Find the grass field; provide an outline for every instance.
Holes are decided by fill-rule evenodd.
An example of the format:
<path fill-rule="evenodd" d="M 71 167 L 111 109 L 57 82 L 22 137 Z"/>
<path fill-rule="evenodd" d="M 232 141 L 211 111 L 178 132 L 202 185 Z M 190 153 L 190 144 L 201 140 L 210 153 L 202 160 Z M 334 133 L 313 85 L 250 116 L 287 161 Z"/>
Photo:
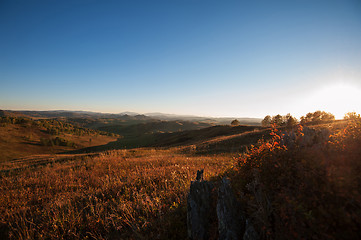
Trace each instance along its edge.
<path fill-rule="evenodd" d="M 205 177 L 208 179 L 219 174 L 231 166 L 234 162 L 234 158 L 230 155 L 206 156 L 195 156 L 179 153 L 178 149 L 158 150 L 136 149 L 138 150 L 126 150 L 110 151 L 95 155 L 67 156 L 57 156 L 46 159 L 34 158 L 29 166 L 30 159 L 24 159 L 1 165 L 0 191 L 2 195 L 0 199 L 1 240 L 7 235 L 12 239 L 112 239 L 116 238 L 125 239 L 186 239 L 186 194 L 191 181 L 195 179 L 195 174 L 198 169 L 205 169 Z"/>

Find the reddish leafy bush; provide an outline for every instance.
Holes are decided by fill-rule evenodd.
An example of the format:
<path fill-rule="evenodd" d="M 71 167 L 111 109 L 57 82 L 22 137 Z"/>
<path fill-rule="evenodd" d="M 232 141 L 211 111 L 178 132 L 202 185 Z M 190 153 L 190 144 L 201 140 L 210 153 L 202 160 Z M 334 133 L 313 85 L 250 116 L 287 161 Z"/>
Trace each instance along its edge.
<path fill-rule="evenodd" d="M 272 132 L 272 139 L 268 142 L 261 140 L 257 147 L 253 147 L 245 154 L 238 159 L 238 164 L 234 178 L 239 178 L 243 185 L 239 185 L 239 191 L 243 192 L 248 208 L 248 213 L 261 233 L 264 239 L 360 239 L 361 215 L 360 207 L 361 203 L 360 166 L 361 126 L 360 121 L 351 121 L 345 128 L 336 130 L 327 138 L 323 137 L 325 132 L 321 129 L 307 130 L 301 126 L 287 134 L 280 134 L 276 128 Z"/>

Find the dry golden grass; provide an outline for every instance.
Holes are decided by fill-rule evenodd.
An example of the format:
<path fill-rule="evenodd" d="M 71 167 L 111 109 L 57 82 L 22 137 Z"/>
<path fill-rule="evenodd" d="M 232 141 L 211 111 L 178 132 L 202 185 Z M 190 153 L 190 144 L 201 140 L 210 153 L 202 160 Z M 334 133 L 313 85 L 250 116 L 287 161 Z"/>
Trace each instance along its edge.
<path fill-rule="evenodd" d="M 40 127 L 23 124 L 8 124 L 5 126 L 0 126 L 0 162 L 36 154 L 47 154 L 73 150 L 73 147 L 65 146 L 41 146 L 41 139 L 49 139 L 58 136 L 66 140 L 74 143 L 78 149 L 81 148 L 102 145 L 116 140 L 118 138 L 109 136 L 91 134 L 80 136 L 74 134 L 64 133 L 54 136 L 47 133 Z"/>
<path fill-rule="evenodd" d="M 32 159 L 34 164 L 26 164 L 29 159 L 10 163 L 2 163 L 0 178 L 0 238 L 23 239 L 186 239 L 186 194 L 191 181 L 195 176 L 196 170 L 205 169 L 205 178 L 216 176 L 233 164 L 235 160 L 230 156 L 196 156 L 180 154 L 176 149 L 170 150 L 139 149 L 135 150 L 122 150 L 105 152 L 90 156 L 85 155 L 75 156 L 58 156 L 48 159 Z"/>

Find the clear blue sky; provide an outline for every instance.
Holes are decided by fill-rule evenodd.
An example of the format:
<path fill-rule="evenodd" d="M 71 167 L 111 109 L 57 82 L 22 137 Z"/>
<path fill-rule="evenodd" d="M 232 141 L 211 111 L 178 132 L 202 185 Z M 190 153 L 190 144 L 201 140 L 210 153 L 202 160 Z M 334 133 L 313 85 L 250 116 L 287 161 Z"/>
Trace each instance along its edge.
<path fill-rule="evenodd" d="M 57 109 L 111 112 L 133 111 L 142 113 L 157 112 L 214 116 L 262 117 L 268 114 L 289 113 L 299 116 L 318 109 L 334 112 L 361 111 L 361 1 L 303 0 L 272 1 L 152 0 L 100 1 L 86 0 L 82 1 L 46 0 L 0 0 L 0 109 L 24 109 L 42 110 Z"/>

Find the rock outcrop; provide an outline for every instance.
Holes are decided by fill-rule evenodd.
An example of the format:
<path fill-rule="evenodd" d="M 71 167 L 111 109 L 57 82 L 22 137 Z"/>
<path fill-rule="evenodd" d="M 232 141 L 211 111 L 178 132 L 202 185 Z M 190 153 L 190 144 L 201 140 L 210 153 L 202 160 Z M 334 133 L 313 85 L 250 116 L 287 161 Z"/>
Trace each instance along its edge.
<path fill-rule="evenodd" d="M 229 179 L 223 178 L 218 192 L 217 211 L 218 224 L 219 234 L 219 240 L 235 240 L 240 239 L 243 234 L 245 230 L 245 215 L 240 203 L 237 200 L 232 190 Z"/>
<path fill-rule="evenodd" d="M 236 240 L 240 239 L 247 240 L 258 240 L 259 236 L 252 225 L 251 220 L 246 218 L 245 212 L 242 206 L 233 193 L 229 179 L 223 178 L 219 187 L 218 192 L 214 191 L 214 184 L 208 181 L 203 180 L 203 169 L 197 172 L 196 181 L 191 181 L 190 191 L 188 195 L 188 199 L 187 206 L 188 206 L 187 215 L 188 235 L 190 239 L 195 240 L 215 239 L 215 236 L 210 236 L 211 228 L 215 229 L 214 223 L 218 222 L 218 240 Z M 218 200 L 215 208 L 214 198 Z"/>
<path fill-rule="evenodd" d="M 245 231 L 243 235 L 243 240 L 258 240 L 260 239 L 259 235 L 254 228 L 253 225 L 249 219 L 247 219 L 246 222 L 246 226 Z"/>
<path fill-rule="evenodd" d="M 214 188 L 212 183 L 207 181 L 203 181 L 203 170 L 197 172 L 197 176 L 196 181 L 191 182 L 190 190 L 187 201 L 187 217 L 188 235 L 190 239 L 197 240 L 205 240 L 210 238 L 210 225 L 213 213 L 215 211 L 212 207 L 212 189 Z"/>

